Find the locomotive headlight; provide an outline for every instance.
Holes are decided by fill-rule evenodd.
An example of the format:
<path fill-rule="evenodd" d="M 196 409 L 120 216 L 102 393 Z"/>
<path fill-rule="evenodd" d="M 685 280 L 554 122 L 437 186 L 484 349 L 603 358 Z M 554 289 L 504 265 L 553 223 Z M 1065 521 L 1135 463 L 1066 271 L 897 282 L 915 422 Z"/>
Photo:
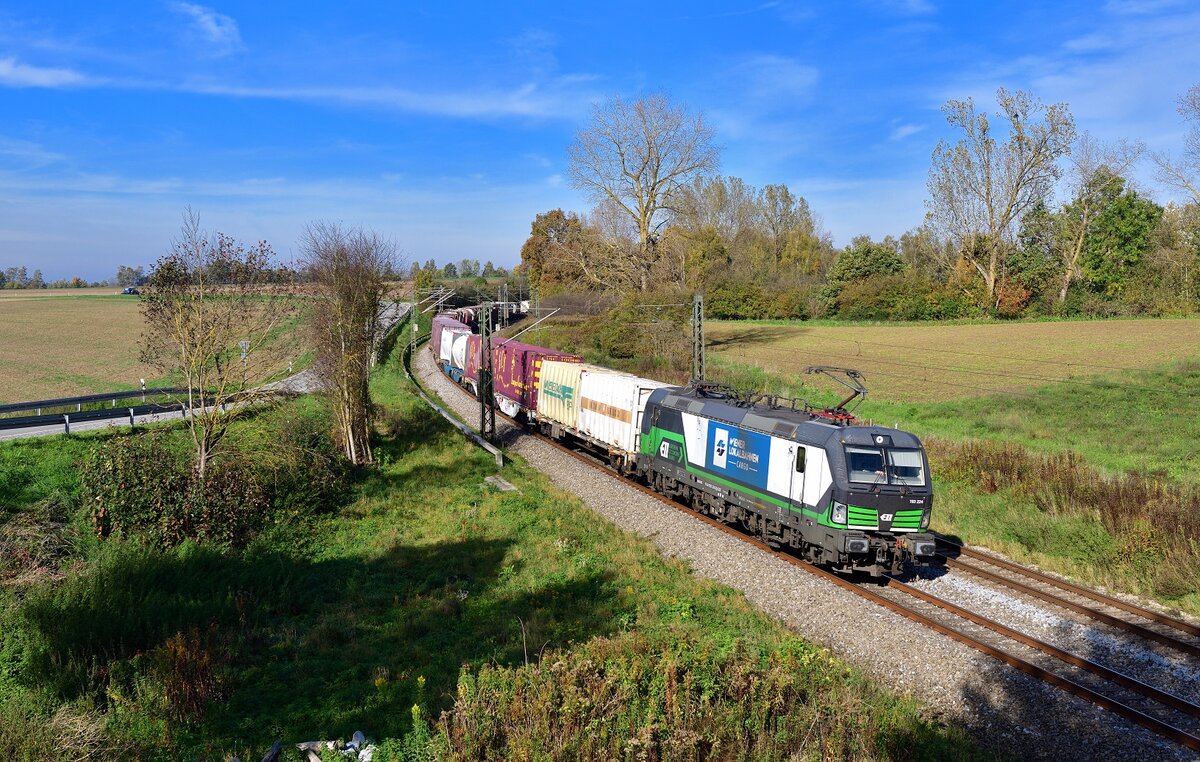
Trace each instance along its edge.
<path fill-rule="evenodd" d="M 924 509 L 922 514 L 920 526 L 921 529 L 926 529 L 929 523 L 931 515 L 931 506 L 927 505 Z"/>
<path fill-rule="evenodd" d="M 836 524 L 845 524 L 847 521 L 847 505 L 834 500 L 831 515 L 832 522 Z"/>

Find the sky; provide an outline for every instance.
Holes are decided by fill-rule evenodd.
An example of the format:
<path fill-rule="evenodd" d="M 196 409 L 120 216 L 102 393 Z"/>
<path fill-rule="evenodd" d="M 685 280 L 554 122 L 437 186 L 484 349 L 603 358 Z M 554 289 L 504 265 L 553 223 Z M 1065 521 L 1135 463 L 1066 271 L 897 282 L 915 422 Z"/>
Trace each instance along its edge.
<path fill-rule="evenodd" d="M 784 183 L 807 200 L 838 246 L 858 235 L 897 235 L 922 223 L 930 155 L 940 139 L 956 139 L 940 110 L 946 100 L 973 97 L 981 109 L 992 109 L 996 87 L 1028 90 L 1043 101 L 1069 103 L 1079 128 L 1102 140 L 1141 139 L 1152 150 L 1180 153 L 1186 126 L 1176 111 L 1178 97 L 1200 81 L 1200 5 L 1192 0 L 969 3 L 944 0 L 865 0 L 861 2 L 669 3 L 356 3 L 31 2 L 8 0 L 0 8 L 0 268 L 24 264 L 53 277 L 111 278 L 119 264 L 148 265 L 167 251 L 187 208 L 199 213 L 203 226 L 248 241 L 266 239 L 284 259 L 297 257 L 304 226 L 317 219 L 373 229 L 391 239 L 408 261 L 476 259 L 512 267 L 535 214 L 556 208 L 587 212 L 589 203 L 566 179 L 566 148 L 600 101 L 659 93 L 705 115 L 721 148 L 721 172 L 755 184 Z M 1162 203 L 1174 198 L 1142 168 L 1142 187 Z"/>

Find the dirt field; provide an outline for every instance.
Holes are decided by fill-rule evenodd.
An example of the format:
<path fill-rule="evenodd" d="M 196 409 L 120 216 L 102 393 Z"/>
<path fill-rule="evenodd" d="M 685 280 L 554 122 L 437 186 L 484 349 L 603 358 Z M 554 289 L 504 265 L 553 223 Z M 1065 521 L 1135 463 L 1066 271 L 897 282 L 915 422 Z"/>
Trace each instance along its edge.
<path fill-rule="evenodd" d="M 137 296 L 112 296 L 118 289 L 70 289 L 63 292 L 0 291 L 0 402 L 12 402 L 138 387 L 140 377 L 151 379 L 158 373 L 138 362 L 138 340 L 142 326 Z"/>
<path fill-rule="evenodd" d="M 718 356 L 775 371 L 800 374 L 806 366 L 822 364 L 856 368 L 865 374 L 872 398 L 901 402 L 941 400 L 1021 390 L 1082 376 L 1119 378 L 1127 369 L 1142 369 L 1200 355 L 1200 320 L 1131 320 L 961 325 L 834 326 L 799 323 L 779 324 L 711 321 L 705 328 L 712 352 Z"/>
<path fill-rule="evenodd" d="M 71 296 L 75 297 L 88 296 L 103 296 L 120 295 L 123 287 L 117 286 L 104 286 L 92 288 L 40 289 L 0 289 L 0 300 L 17 299 L 37 299 L 49 296 Z"/>

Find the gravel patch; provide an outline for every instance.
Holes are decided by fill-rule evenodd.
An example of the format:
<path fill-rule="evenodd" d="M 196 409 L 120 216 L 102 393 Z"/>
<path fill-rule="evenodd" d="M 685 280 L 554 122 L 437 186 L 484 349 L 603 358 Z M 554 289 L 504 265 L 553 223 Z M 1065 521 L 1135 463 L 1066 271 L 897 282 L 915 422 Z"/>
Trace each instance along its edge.
<path fill-rule="evenodd" d="M 499 420 L 496 427 L 505 447 L 547 475 L 558 487 L 579 497 L 588 507 L 624 529 L 652 540 L 665 557 L 687 560 L 694 573 L 737 589 L 761 610 L 782 620 L 795 632 L 826 647 L 898 693 L 916 696 L 934 717 L 966 728 L 982 745 L 1004 755 L 1027 759 L 1129 759 L 1200 760 L 1200 756 L 1088 703 L 1063 692 L 794 567 L 650 497 Z M 478 416 L 478 405 L 437 370 L 427 350 L 421 349 L 414 358 L 413 369 L 427 389 L 440 396 L 448 408 L 468 422 Z"/>

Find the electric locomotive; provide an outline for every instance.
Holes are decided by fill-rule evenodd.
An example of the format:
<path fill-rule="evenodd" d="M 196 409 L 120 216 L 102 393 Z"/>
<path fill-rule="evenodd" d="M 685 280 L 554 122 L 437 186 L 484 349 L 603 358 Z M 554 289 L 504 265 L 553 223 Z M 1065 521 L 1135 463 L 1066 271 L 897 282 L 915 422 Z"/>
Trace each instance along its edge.
<path fill-rule="evenodd" d="M 835 408 L 815 410 L 805 403 L 773 397 L 747 398 L 726 387 L 707 384 L 657 389 L 648 398 L 642 419 L 637 465 L 639 474 L 659 492 L 689 501 L 694 509 L 727 523 L 740 525 L 775 547 L 787 547 L 813 563 L 826 564 L 840 571 L 865 571 L 874 576 L 899 572 L 905 562 L 932 563 L 936 549 L 935 539 L 927 530 L 933 498 L 926 452 L 916 435 L 892 428 L 856 425 L 845 404 L 866 392 L 854 370 L 815 367 L 810 372 L 847 372 L 856 392 Z"/>

